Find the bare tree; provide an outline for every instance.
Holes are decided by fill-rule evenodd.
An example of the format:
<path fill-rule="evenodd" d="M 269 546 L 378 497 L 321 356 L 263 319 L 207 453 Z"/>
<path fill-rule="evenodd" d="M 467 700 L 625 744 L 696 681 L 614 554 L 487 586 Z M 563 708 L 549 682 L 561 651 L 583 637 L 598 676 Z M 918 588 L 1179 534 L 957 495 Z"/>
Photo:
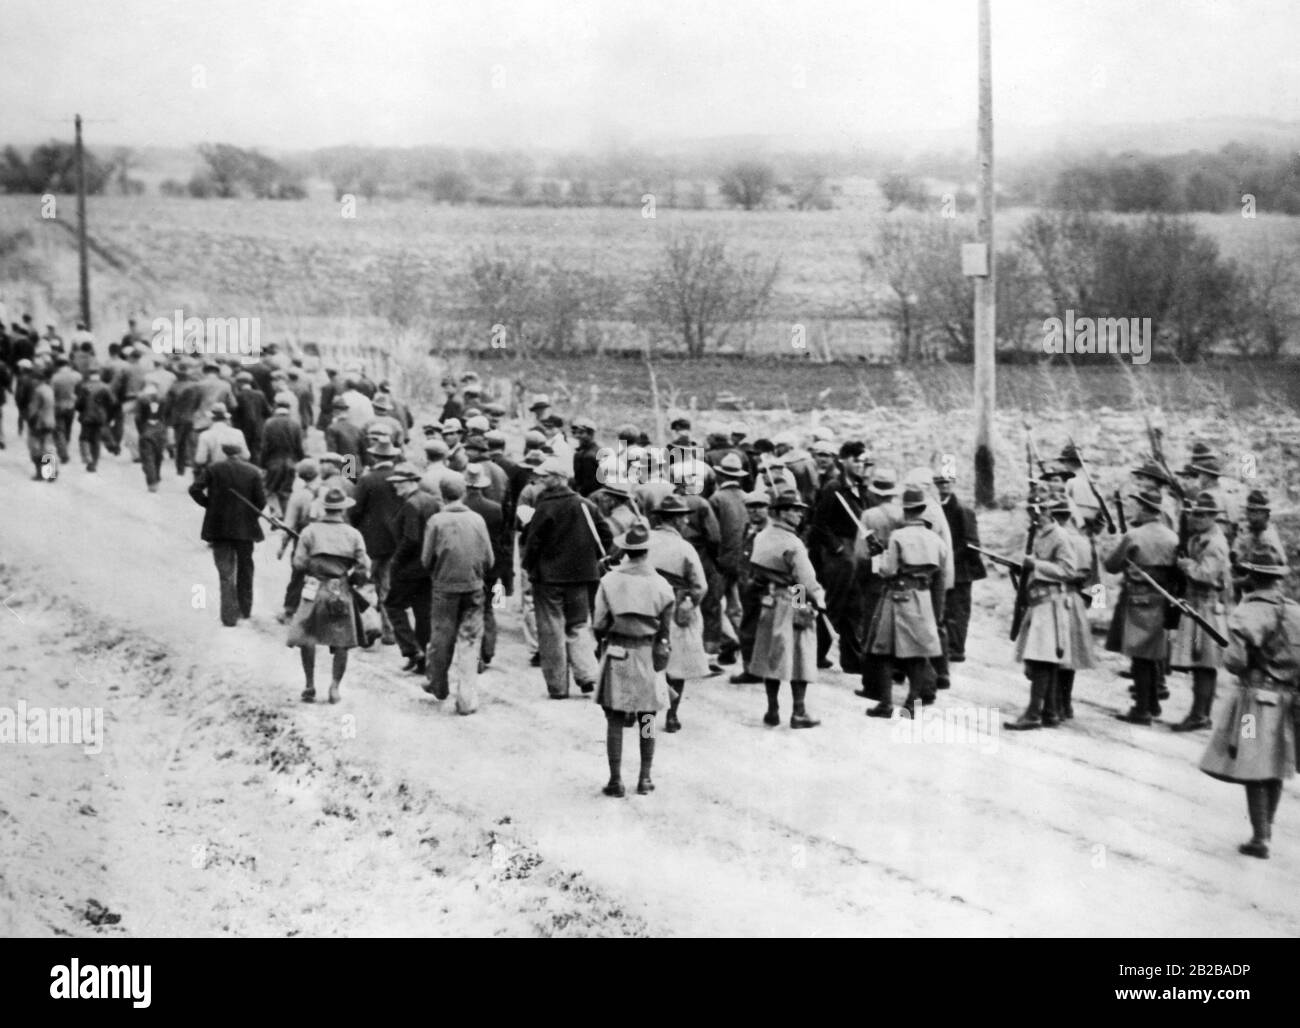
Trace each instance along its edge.
<path fill-rule="evenodd" d="M 673 233 L 666 243 L 662 262 L 653 270 L 638 316 L 640 320 L 662 327 L 678 337 L 690 357 L 700 357 L 709 345 L 721 346 L 736 325 L 760 319 L 767 309 L 780 271 L 779 259 L 769 264 L 754 256 L 734 257 L 729 255 L 725 239 L 711 231 L 692 232 L 681 230 Z"/>
<path fill-rule="evenodd" d="M 775 172 L 769 164 L 756 160 L 743 160 L 732 165 L 725 170 L 720 178 L 720 191 L 726 199 L 748 211 L 761 206 L 776 183 Z"/>

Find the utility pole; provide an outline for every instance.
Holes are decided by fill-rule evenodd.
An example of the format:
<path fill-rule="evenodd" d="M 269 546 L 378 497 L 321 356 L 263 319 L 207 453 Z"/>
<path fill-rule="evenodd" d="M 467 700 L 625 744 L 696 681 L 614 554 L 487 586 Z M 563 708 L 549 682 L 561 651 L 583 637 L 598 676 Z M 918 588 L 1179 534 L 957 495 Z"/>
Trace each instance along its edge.
<path fill-rule="evenodd" d="M 90 306 L 86 224 L 86 192 L 82 130 L 82 118 L 78 113 L 75 117 L 75 159 L 76 163 L 80 300 L 81 319 L 88 331 L 92 329 Z"/>
<path fill-rule="evenodd" d="M 974 396 L 976 409 L 975 464 L 975 502 L 983 506 L 992 506 L 995 501 L 993 436 L 993 418 L 995 403 L 995 271 L 993 227 L 994 215 L 990 0 L 978 0 L 978 43 L 979 47 L 977 232 L 978 246 L 983 248 L 985 266 L 974 274 Z"/>

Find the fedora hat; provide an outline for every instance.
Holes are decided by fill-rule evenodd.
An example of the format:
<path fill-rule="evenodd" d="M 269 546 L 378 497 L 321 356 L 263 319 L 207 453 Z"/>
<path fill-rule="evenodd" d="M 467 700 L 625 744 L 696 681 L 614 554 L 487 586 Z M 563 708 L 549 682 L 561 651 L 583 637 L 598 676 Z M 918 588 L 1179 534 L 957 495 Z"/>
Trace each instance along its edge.
<path fill-rule="evenodd" d="M 482 489 L 491 483 L 491 477 L 484 466 L 479 462 L 468 464 L 464 473 L 465 484 L 466 488 L 477 488 Z"/>
<path fill-rule="evenodd" d="M 407 462 L 403 462 L 396 465 L 387 480 L 391 483 L 398 482 L 416 482 L 420 481 L 420 474 L 413 464 Z"/>
<path fill-rule="evenodd" d="M 766 507 L 770 506 L 770 499 L 766 491 L 761 489 L 756 490 L 745 494 L 744 499 L 744 503 L 746 507 Z"/>
<path fill-rule="evenodd" d="M 444 434 L 458 433 L 463 431 L 463 427 L 461 422 L 458 418 L 452 417 L 447 419 L 442 423 L 440 431 Z"/>
<path fill-rule="evenodd" d="M 224 419 L 228 417 L 228 410 L 225 403 L 220 401 L 213 404 L 209 411 L 210 415 L 213 419 L 220 420 Z"/>
<path fill-rule="evenodd" d="M 391 437 L 387 433 L 381 434 L 377 433 L 369 437 L 368 453 L 372 456 L 383 457 L 390 457 L 400 454 L 400 450 L 394 446 Z"/>
<path fill-rule="evenodd" d="M 690 508 L 681 497 L 675 494 L 667 494 L 660 502 L 655 512 L 662 516 L 670 516 L 685 515 L 690 513 Z"/>
<path fill-rule="evenodd" d="M 747 476 L 748 472 L 740 455 L 734 452 L 728 452 L 723 455 L 721 459 L 714 467 L 715 473 L 732 478 L 743 478 Z"/>
<path fill-rule="evenodd" d="M 897 475 L 893 468 L 886 467 L 877 467 L 869 484 L 869 490 L 879 495 L 892 497 L 900 495 L 901 489 L 897 483 Z"/>
<path fill-rule="evenodd" d="M 924 493 L 918 488 L 909 487 L 903 492 L 901 505 L 904 511 L 922 509 L 927 506 L 927 500 Z"/>
<path fill-rule="evenodd" d="M 322 508 L 328 512 L 339 512 L 350 508 L 355 505 L 355 501 L 338 488 L 331 488 L 322 496 Z"/>
<path fill-rule="evenodd" d="M 528 410 L 533 411 L 547 408 L 551 405 L 551 401 L 548 395 L 543 394 L 536 396 Z"/>
<path fill-rule="evenodd" d="M 806 509 L 808 505 L 796 490 L 784 490 L 777 495 L 771 506 L 773 510 L 798 509 Z"/>

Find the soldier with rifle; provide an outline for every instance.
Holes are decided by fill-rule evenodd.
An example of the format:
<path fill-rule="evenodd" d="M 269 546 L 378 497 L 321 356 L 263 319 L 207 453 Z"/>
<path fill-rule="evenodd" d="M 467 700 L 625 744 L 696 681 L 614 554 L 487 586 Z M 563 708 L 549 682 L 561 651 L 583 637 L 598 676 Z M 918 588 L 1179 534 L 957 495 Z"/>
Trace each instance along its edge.
<path fill-rule="evenodd" d="M 1272 827 L 1282 792 L 1282 780 L 1296 774 L 1295 718 L 1300 670 L 1300 605 L 1283 595 L 1281 584 L 1289 570 L 1281 550 L 1265 545 L 1249 553 L 1240 565 L 1246 576 L 1246 596 L 1227 621 L 1231 640 L 1223 665 L 1237 676 L 1237 686 L 1200 762 L 1200 769 L 1215 779 L 1244 784 L 1253 832 L 1251 840 L 1239 846 L 1240 853 L 1267 860 Z"/>
<path fill-rule="evenodd" d="M 1267 494 L 1256 488 L 1248 494 L 1245 506 L 1246 527 L 1237 536 L 1230 548 L 1230 557 L 1234 591 L 1234 599 L 1240 599 L 1244 589 L 1247 573 L 1239 567 L 1242 555 L 1247 555 L 1264 546 L 1269 546 L 1281 553 L 1285 552 L 1281 539 L 1275 526 L 1270 523 L 1271 507 Z"/>
<path fill-rule="evenodd" d="M 1017 600 L 1023 599 L 1023 611 L 1016 632 L 1015 660 L 1024 662 L 1025 673 L 1030 683 L 1030 701 L 1019 719 L 1004 726 L 1013 730 L 1030 730 L 1042 727 L 1056 727 L 1060 721 L 1060 698 L 1058 692 L 1058 669 L 1063 665 L 1072 666 L 1074 659 L 1067 606 L 1067 590 L 1072 586 L 1078 571 L 1076 549 L 1062 528 L 1072 515 L 1068 498 L 1061 496 L 1044 504 L 1031 504 L 1033 546 L 1021 563 Z"/>
<path fill-rule="evenodd" d="M 743 540 L 738 585 L 741 607 L 741 619 L 738 629 L 740 655 L 743 669 L 730 677 L 731 684 L 759 684 L 764 680 L 746 670 L 750 664 L 761 611 L 762 587 L 756 584 L 750 572 L 750 559 L 755 538 L 768 525 L 770 500 L 767 492 L 762 487 L 745 494 L 744 501 L 748 520 Z"/>
<path fill-rule="evenodd" d="M 1161 521 L 1162 497 L 1157 489 L 1148 488 L 1136 495 L 1137 508 L 1129 522 L 1129 528 L 1103 564 L 1108 572 L 1125 574 L 1106 640 L 1106 649 L 1130 657 L 1135 703 L 1128 713 L 1116 716 L 1135 724 L 1150 725 L 1161 709 L 1157 695 L 1160 668 L 1168 654 L 1166 587 L 1174 585 L 1178 573 L 1176 565 L 1177 535 Z"/>
<path fill-rule="evenodd" d="M 948 544 L 923 520 L 928 500 L 920 489 L 908 488 L 902 495 L 903 523 L 892 530 L 887 548 L 881 556 L 879 570 L 886 586 L 865 642 L 865 651 L 871 655 L 877 705 L 868 709 L 867 716 L 887 718 L 893 716 L 892 683 L 895 667 L 903 672 L 909 683 L 909 692 L 902 709 L 911 717 L 917 700 L 928 706 L 935 701 L 935 685 L 931 659 L 943 653 L 936 614 L 941 610 L 945 586 L 943 570 L 948 560 Z"/>
<path fill-rule="evenodd" d="M 1226 590 L 1229 583 L 1230 563 L 1228 543 L 1215 519 L 1220 512 L 1213 494 L 1207 491 L 1199 494 L 1187 512 L 1191 532 L 1187 545 L 1187 555 L 1178 558 L 1177 565 L 1185 583 L 1184 598 L 1205 620 L 1213 623 L 1220 633 L 1226 635 Z M 1191 710 L 1183 721 L 1172 727 L 1174 731 L 1185 732 L 1211 727 L 1211 710 L 1215 694 L 1217 669 L 1222 666 L 1223 649 L 1211 639 L 1198 621 L 1183 617 L 1172 635 L 1169 663 L 1170 669 L 1190 671 L 1193 681 L 1193 700 Z"/>

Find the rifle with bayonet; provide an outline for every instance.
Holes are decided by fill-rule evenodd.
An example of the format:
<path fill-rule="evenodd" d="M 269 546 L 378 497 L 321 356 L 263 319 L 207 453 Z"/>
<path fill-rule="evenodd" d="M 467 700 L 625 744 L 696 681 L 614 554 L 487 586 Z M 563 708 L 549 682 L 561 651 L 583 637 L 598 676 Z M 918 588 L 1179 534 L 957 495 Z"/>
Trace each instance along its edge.
<path fill-rule="evenodd" d="M 1026 424 L 1027 434 L 1026 449 L 1029 493 L 1026 507 L 1029 518 L 1029 523 L 1024 552 L 1026 557 L 1031 556 L 1036 538 L 1038 526 L 1039 487 L 1033 473 L 1033 465 L 1037 457 L 1031 433 Z M 1020 574 L 1017 580 L 1017 588 L 1009 637 L 1014 640 L 1018 636 L 1029 605 L 1029 575 Z M 1039 460 L 1040 469 L 1043 463 Z"/>
<path fill-rule="evenodd" d="M 1126 517 L 1122 497 L 1118 488 L 1113 492 L 1119 531 L 1122 534 L 1127 532 L 1127 528 Z"/>
<path fill-rule="evenodd" d="M 1102 515 L 1110 534 L 1115 534 L 1117 529 L 1114 521 L 1103 497 L 1097 488 L 1088 470 L 1080 449 L 1067 434 L 1067 441 L 1072 448 L 1079 463 L 1081 473 L 1084 480 L 1098 504 Z"/>
<path fill-rule="evenodd" d="M 1151 425 L 1149 417 L 1143 415 L 1154 461 L 1165 475 L 1171 492 L 1177 500 L 1179 509 L 1177 533 L 1178 537 L 1176 556 L 1180 558 L 1189 556 L 1190 524 L 1182 491 L 1165 459 L 1162 443 L 1162 430 Z M 1172 604 L 1168 611 L 1164 626 L 1168 630 L 1176 629 L 1183 608 Z M 1174 594 L 1180 597 L 1185 594 L 1186 584 L 1180 573 L 1174 587 Z"/>
<path fill-rule="evenodd" d="M 1150 575 L 1130 559 L 1125 562 L 1129 569 L 1135 572 L 1159 593 L 1171 606 L 1203 628 L 1220 646 L 1227 647 L 1230 642 L 1214 626 L 1182 599 L 1172 594 L 1163 587 Z"/>

